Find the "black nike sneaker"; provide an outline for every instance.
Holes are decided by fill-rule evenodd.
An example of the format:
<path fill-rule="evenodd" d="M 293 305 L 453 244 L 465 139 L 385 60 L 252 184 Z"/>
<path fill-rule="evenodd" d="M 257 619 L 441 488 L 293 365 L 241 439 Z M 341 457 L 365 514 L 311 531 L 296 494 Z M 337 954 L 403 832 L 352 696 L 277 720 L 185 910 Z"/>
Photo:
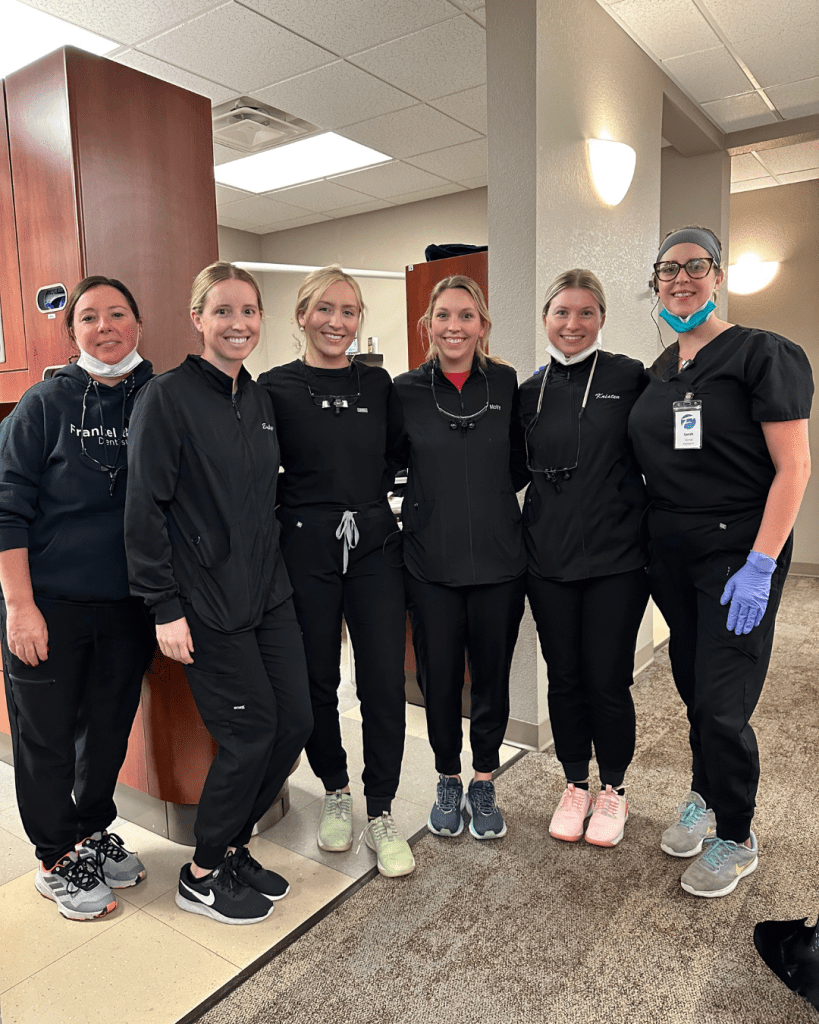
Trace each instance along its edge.
<path fill-rule="evenodd" d="M 267 918 L 274 911 L 274 903 L 240 878 L 235 869 L 233 854 L 227 854 L 224 861 L 208 875 L 199 880 L 191 874 L 189 863 L 182 867 L 175 902 L 182 910 L 209 917 L 224 924 L 241 925 L 257 923 Z"/>

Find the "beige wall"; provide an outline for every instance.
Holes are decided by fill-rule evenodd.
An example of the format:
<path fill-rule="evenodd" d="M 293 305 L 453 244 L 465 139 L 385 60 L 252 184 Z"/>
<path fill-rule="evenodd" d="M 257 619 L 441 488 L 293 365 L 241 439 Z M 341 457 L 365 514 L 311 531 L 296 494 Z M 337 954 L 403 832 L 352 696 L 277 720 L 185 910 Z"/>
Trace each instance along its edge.
<path fill-rule="evenodd" d="M 227 227 L 218 226 L 219 259 L 231 262 L 245 261 L 252 262 L 260 261 L 262 257 L 262 240 L 260 235 Z"/>
<path fill-rule="evenodd" d="M 819 253 L 816 248 L 819 237 L 819 179 L 735 194 L 731 201 L 731 261 L 750 251 L 755 252 L 764 260 L 776 260 L 781 262 L 777 275 L 769 286 L 756 294 L 745 296 L 729 294 L 728 317 L 731 322 L 771 330 L 796 342 L 806 351 L 816 374 L 819 369 Z M 819 571 L 819 424 L 816 415 L 811 420 L 811 444 L 814 455 L 814 477 L 809 484 L 795 530 L 794 562 L 812 566 Z"/>

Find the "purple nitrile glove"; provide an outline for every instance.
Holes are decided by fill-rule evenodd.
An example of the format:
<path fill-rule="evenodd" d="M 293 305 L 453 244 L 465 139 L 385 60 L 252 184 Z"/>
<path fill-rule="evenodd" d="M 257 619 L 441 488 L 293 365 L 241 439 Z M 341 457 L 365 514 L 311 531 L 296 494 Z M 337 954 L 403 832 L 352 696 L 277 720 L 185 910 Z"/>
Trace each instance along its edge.
<path fill-rule="evenodd" d="M 730 600 L 730 607 L 727 620 L 727 629 L 738 635 L 750 633 L 762 620 L 768 603 L 771 578 L 777 564 L 775 560 L 759 552 L 751 551 L 744 565 L 730 577 L 725 586 L 720 602 L 724 607 Z"/>

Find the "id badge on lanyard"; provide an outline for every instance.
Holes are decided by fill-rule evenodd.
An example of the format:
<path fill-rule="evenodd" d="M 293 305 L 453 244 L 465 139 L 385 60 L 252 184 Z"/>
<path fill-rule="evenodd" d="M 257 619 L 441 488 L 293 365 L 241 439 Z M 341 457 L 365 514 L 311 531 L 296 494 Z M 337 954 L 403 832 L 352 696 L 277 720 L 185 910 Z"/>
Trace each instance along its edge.
<path fill-rule="evenodd" d="M 693 392 L 687 392 L 684 400 L 674 402 L 672 406 L 674 422 L 674 449 L 702 449 L 702 402 L 693 398 Z"/>

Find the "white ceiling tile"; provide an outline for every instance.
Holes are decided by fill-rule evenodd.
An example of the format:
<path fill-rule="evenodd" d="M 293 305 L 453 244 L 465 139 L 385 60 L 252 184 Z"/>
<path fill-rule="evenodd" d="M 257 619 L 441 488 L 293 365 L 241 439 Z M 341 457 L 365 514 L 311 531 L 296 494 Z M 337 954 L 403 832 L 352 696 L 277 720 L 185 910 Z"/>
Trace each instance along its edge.
<path fill-rule="evenodd" d="M 325 215 L 317 213 L 313 213 L 293 220 L 272 222 L 271 224 L 253 229 L 254 232 L 261 235 L 296 228 L 327 221 L 331 219 Z"/>
<path fill-rule="evenodd" d="M 488 179 L 486 174 L 473 178 L 463 179 L 461 183 L 468 189 L 484 188 L 488 186 Z"/>
<path fill-rule="evenodd" d="M 335 219 L 361 214 L 387 208 L 395 205 L 391 202 L 386 200 L 378 200 L 374 199 L 366 203 L 350 207 L 344 207 L 333 210 L 325 211 L 327 215 Z"/>
<path fill-rule="evenodd" d="M 732 194 L 776 186 L 778 184 L 776 180 L 769 176 L 765 177 L 734 182 L 731 185 L 730 190 Z"/>
<path fill-rule="evenodd" d="M 765 173 L 766 170 L 752 153 L 748 153 L 732 157 L 731 162 L 731 181 L 734 182 L 754 179 Z"/>
<path fill-rule="evenodd" d="M 397 161 L 376 167 L 344 174 L 330 179 L 337 183 L 376 198 L 389 199 L 396 195 L 447 184 L 441 178 L 415 167 Z"/>
<path fill-rule="evenodd" d="M 369 48 L 430 26 L 456 16 L 457 12 L 444 0 L 348 0 L 271 0 L 242 0 L 247 6 L 261 12 L 274 21 L 335 53 L 343 56 Z"/>
<path fill-rule="evenodd" d="M 778 176 L 788 173 L 801 171 L 819 167 L 819 139 L 809 142 L 793 145 L 767 149 L 759 152 L 759 158 L 767 171 Z"/>
<path fill-rule="evenodd" d="M 461 182 L 465 179 L 478 177 L 487 173 L 487 146 L 486 139 L 479 140 L 445 148 L 413 158 L 409 161 L 414 165 L 453 181 Z"/>
<path fill-rule="evenodd" d="M 325 212 L 343 207 L 361 204 L 362 200 L 361 193 L 345 188 L 330 181 L 324 180 L 293 187 L 267 194 L 278 201 L 316 212 Z"/>
<path fill-rule="evenodd" d="M 409 106 L 415 102 L 414 98 L 382 82 L 366 72 L 344 61 L 337 61 L 322 67 L 256 92 L 254 98 L 323 127 L 331 130 Z"/>
<path fill-rule="evenodd" d="M 819 178 L 819 168 L 812 168 L 783 174 L 778 176 L 781 183 L 794 183 L 809 180 L 814 180 Z"/>
<path fill-rule="evenodd" d="M 167 63 L 139 50 L 129 49 L 114 58 L 117 62 L 209 98 L 212 104 L 222 103 L 238 95 L 235 90 L 205 79 Z"/>
<path fill-rule="evenodd" d="M 446 195 L 466 190 L 462 185 L 450 182 L 440 186 L 401 194 L 391 197 L 391 202 L 398 205 L 414 202 Z"/>
<path fill-rule="evenodd" d="M 305 216 L 304 210 L 269 199 L 265 197 L 255 196 L 255 197 L 231 203 L 219 212 L 219 223 L 245 230 L 255 230 L 261 225 L 268 225 L 276 222 Z"/>
<path fill-rule="evenodd" d="M 407 157 L 462 142 L 479 139 L 479 133 L 425 105 L 418 105 L 400 110 L 347 127 L 339 132 L 344 136 L 397 158 Z"/>
<path fill-rule="evenodd" d="M 654 0 L 622 0 L 616 7 L 616 14 L 636 37 L 649 48 L 658 59 L 663 60 L 719 46 L 719 38 L 691 0 L 663 0 L 662 4 Z"/>
<path fill-rule="evenodd" d="M 214 162 L 215 166 L 241 158 L 244 154 L 236 150 L 217 144 L 213 144 L 214 158 Z"/>
<path fill-rule="evenodd" d="M 774 86 L 793 83 L 816 76 L 819 47 L 819 17 L 814 16 L 814 25 L 805 27 L 806 35 L 810 38 L 794 40 L 789 36 L 778 36 L 768 40 L 761 34 L 751 40 L 743 40 L 736 44 L 736 49 L 761 86 L 766 89 Z"/>
<path fill-rule="evenodd" d="M 130 0 L 105 0 L 104 4 L 96 0 L 24 0 L 28 5 L 44 11 L 71 23 L 88 29 L 104 37 L 131 44 L 161 32 L 213 6 L 215 0 L 173 0 L 172 4 L 164 0 L 139 0 L 138 4 Z"/>
<path fill-rule="evenodd" d="M 142 45 L 140 49 L 203 77 L 220 81 L 243 93 L 289 78 L 332 61 L 331 54 L 235 2 L 230 2 Z"/>
<path fill-rule="evenodd" d="M 472 12 L 473 17 L 482 25 L 485 27 L 486 19 L 485 6 L 476 7 Z"/>
<path fill-rule="evenodd" d="M 819 76 L 807 80 L 787 85 L 769 88 L 765 90 L 770 100 L 781 114 L 787 118 L 794 118 L 817 113 L 819 109 Z"/>
<path fill-rule="evenodd" d="M 484 29 L 466 16 L 462 15 L 451 20 L 383 45 L 356 54 L 350 58 L 352 62 L 420 99 L 429 100 L 486 83 L 486 35 Z"/>
<path fill-rule="evenodd" d="M 773 123 L 777 120 L 756 92 L 752 92 L 737 96 L 702 104 L 703 109 L 726 133 Z"/>
<path fill-rule="evenodd" d="M 237 189 L 216 183 L 215 189 L 216 191 L 216 199 L 217 207 L 223 207 L 241 200 L 255 198 L 252 194 L 243 190 Z"/>
<path fill-rule="evenodd" d="M 465 10 L 475 11 L 484 6 L 484 0 L 457 0 L 457 6 Z"/>
<path fill-rule="evenodd" d="M 748 92 L 752 84 L 731 55 L 723 46 L 663 61 L 663 65 L 699 103 L 711 101 Z"/>
<path fill-rule="evenodd" d="M 483 134 L 487 133 L 487 88 L 485 84 L 474 88 L 436 99 L 430 104 L 440 111 Z"/>

